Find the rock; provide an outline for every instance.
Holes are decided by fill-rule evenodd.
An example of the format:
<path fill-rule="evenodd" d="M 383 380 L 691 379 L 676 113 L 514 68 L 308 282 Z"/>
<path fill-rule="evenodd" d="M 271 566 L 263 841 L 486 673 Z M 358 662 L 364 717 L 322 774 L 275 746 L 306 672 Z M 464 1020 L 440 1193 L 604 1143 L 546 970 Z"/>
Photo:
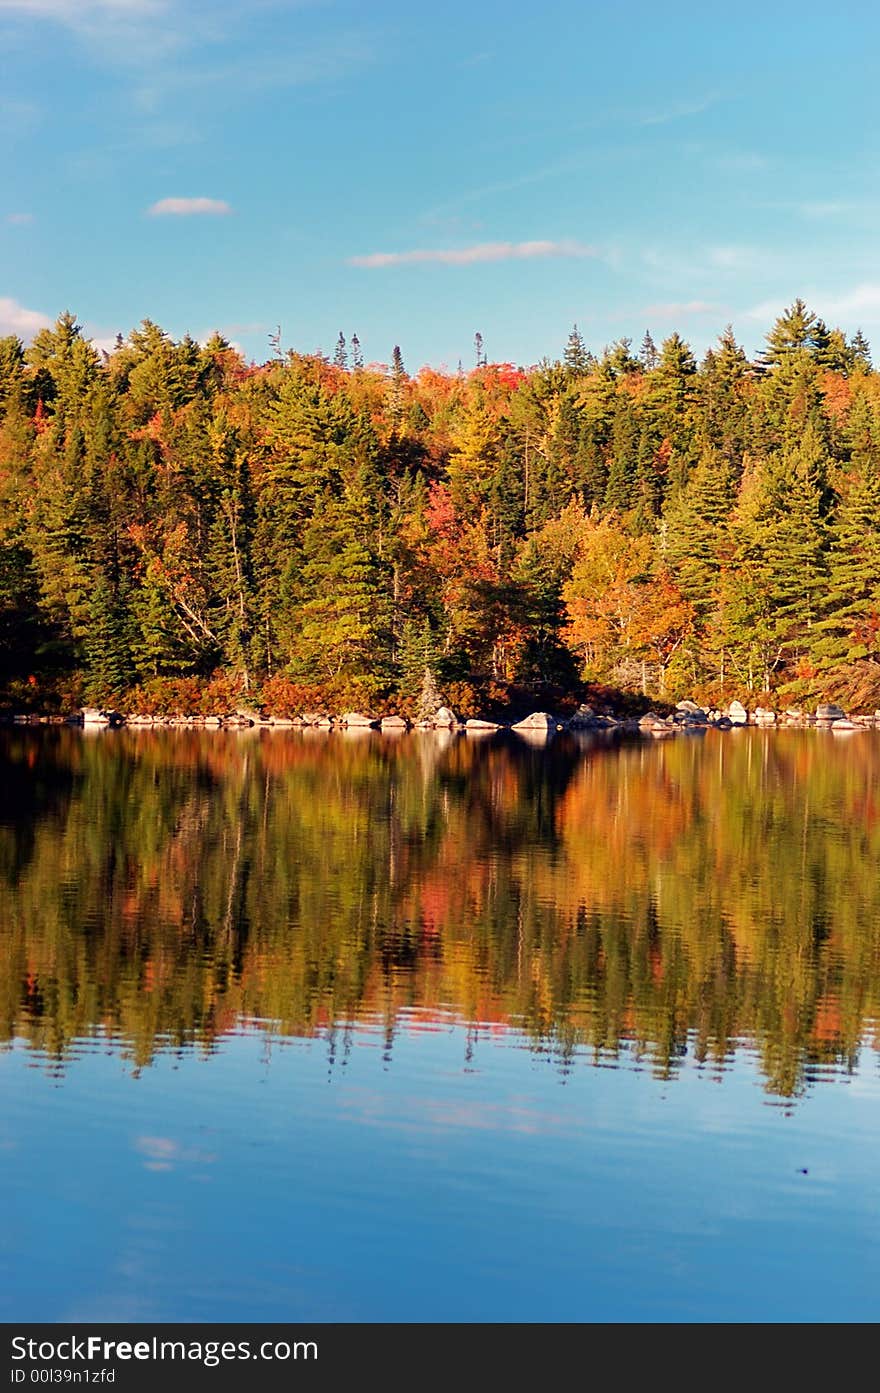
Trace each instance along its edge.
<path fill-rule="evenodd" d="M 705 720 L 707 718 L 705 710 L 691 700 L 684 700 L 676 703 L 676 711 L 680 713 Z"/>
<path fill-rule="evenodd" d="M 840 719 L 847 719 L 847 713 L 839 706 L 833 703 L 820 703 L 817 707 L 816 714 L 817 719 L 821 721 L 832 721 Z"/>
<path fill-rule="evenodd" d="M 535 712 L 520 721 L 513 724 L 512 729 L 518 731 L 556 731 L 558 722 L 555 717 L 545 712 Z"/>
<path fill-rule="evenodd" d="M 340 719 L 341 725 L 351 728 L 375 728 L 379 724 L 374 718 L 359 712 L 347 712 Z"/>
<path fill-rule="evenodd" d="M 576 730 L 585 729 L 592 729 L 603 727 L 606 723 L 604 717 L 599 716 L 591 706 L 585 704 L 580 706 L 570 719 L 568 723 L 570 729 Z"/>
<path fill-rule="evenodd" d="M 734 701 L 729 704 L 726 714 L 732 725 L 735 726 L 746 725 L 748 722 L 748 713 L 745 707 L 738 701 Z"/>
<path fill-rule="evenodd" d="M 221 716 L 206 716 L 204 720 L 205 727 L 216 728 L 220 728 L 223 723 Z"/>
<path fill-rule="evenodd" d="M 81 712 L 82 720 L 84 725 L 108 726 L 110 723 L 109 715 L 105 712 L 96 708 L 83 708 Z"/>
<path fill-rule="evenodd" d="M 457 719 L 449 707 L 441 706 L 432 717 L 432 725 L 439 728 L 447 728 L 456 726 L 458 724 Z"/>
<path fill-rule="evenodd" d="M 776 723 L 776 715 L 775 711 L 761 707 L 756 707 L 753 716 L 755 723 L 761 725 L 767 725 Z"/>
<path fill-rule="evenodd" d="M 716 719 L 715 724 L 716 729 L 723 730 L 727 730 L 732 728 L 732 721 L 726 716 L 722 715 Z"/>
<path fill-rule="evenodd" d="M 381 728 L 383 732 L 401 732 L 409 729 L 409 724 L 406 719 L 398 715 L 390 715 L 382 718 L 381 723 Z"/>
<path fill-rule="evenodd" d="M 471 718 L 466 721 L 465 728 L 467 732 L 490 732 L 499 730 L 502 727 L 497 723 L 475 718 Z"/>
<path fill-rule="evenodd" d="M 328 730 L 332 728 L 334 724 L 333 718 L 329 716 L 320 716 L 314 723 L 317 729 Z"/>
<path fill-rule="evenodd" d="M 263 719 L 262 713 L 258 709 L 242 706 L 235 708 L 235 715 L 253 724 L 259 724 Z"/>
<path fill-rule="evenodd" d="M 830 727 L 832 733 L 843 733 L 856 731 L 864 728 L 846 717 L 838 718 L 832 721 Z"/>
<path fill-rule="evenodd" d="M 658 728 L 666 728 L 664 720 L 655 712 L 649 711 L 639 719 L 638 723 L 639 729 L 650 730 Z"/>
<path fill-rule="evenodd" d="M 303 721 L 297 717 L 292 718 L 274 717 L 271 722 L 272 728 L 279 729 L 301 729 L 303 725 Z"/>

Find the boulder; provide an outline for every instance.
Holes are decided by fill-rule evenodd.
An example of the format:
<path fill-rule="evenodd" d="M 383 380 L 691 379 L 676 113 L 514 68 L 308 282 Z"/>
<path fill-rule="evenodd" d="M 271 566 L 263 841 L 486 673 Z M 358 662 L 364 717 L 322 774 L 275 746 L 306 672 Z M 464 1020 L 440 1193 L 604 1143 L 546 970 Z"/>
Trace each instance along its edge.
<path fill-rule="evenodd" d="M 441 706 L 434 714 L 431 721 L 432 725 L 439 728 L 447 728 L 456 726 L 458 724 L 457 719 L 451 709 L 445 706 Z"/>
<path fill-rule="evenodd" d="M 498 723 L 476 718 L 471 718 L 466 721 L 465 728 L 467 732 L 477 733 L 497 731 L 501 728 Z"/>
<path fill-rule="evenodd" d="M 555 717 L 545 712 L 535 712 L 520 721 L 513 724 L 512 729 L 518 731 L 556 731 L 558 723 Z"/>
<path fill-rule="evenodd" d="M 593 729 L 606 725 L 605 718 L 598 715 L 590 705 L 581 705 L 568 721 L 569 728 L 574 730 L 585 729 Z"/>
<path fill-rule="evenodd" d="M 340 721 L 342 725 L 351 728 L 375 728 L 378 723 L 374 718 L 359 712 L 347 712 L 341 716 Z"/>
<path fill-rule="evenodd" d="M 727 730 L 732 728 L 732 721 L 726 716 L 723 715 L 718 717 L 715 723 L 716 729 L 723 730 Z"/>
<path fill-rule="evenodd" d="M 842 719 L 847 719 L 847 713 L 839 706 L 833 703 L 820 703 L 817 707 L 816 714 L 817 719 L 821 721 L 832 721 Z"/>
<path fill-rule="evenodd" d="M 832 733 L 843 733 L 856 731 L 864 728 L 846 717 L 838 718 L 832 721 L 830 727 Z"/>
<path fill-rule="evenodd" d="M 261 712 L 257 709 L 244 706 L 240 706 L 235 709 L 235 715 L 253 724 L 259 724 L 263 718 Z"/>
<path fill-rule="evenodd" d="M 383 732 L 405 731 L 409 729 L 409 724 L 406 719 L 398 715 L 390 715 L 382 718 L 381 723 L 381 728 Z"/>
<path fill-rule="evenodd" d="M 653 711 L 649 711 L 639 719 L 638 724 L 639 728 L 645 730 L 652 730 L 658 728 L 666 728 L 665 722 L 658 714 Z"/>
<path fill-rule="evenodd" d="M 729 704 L 726 714 L 732 725 L 735 726 L 746 725 L 748 722 L 748 713 L 745 707 L 738 701 L 734 701 Z"/>
<path fill-rule="evenodd" d="M 95 708 L 82 708 L 81 714 L 83 725 L 108 726 L 110 723 L 110 717 L 108 713 L 102 710 Z"/>
<path fill-rule="evenodd" d="M 706 713 L 704 709 L 692 701 L 687 699 L 676 703 L 676 711 L 685 715 L 699 718 L 706 719 Z"/>
<path fill-rule="evenodd" d="M 753 718 L 756 724 L 763 725 L 769 725 L 776 723 L 776 715 L 775 711 L 765 708 L 759 706 L 754 709 Z"/>

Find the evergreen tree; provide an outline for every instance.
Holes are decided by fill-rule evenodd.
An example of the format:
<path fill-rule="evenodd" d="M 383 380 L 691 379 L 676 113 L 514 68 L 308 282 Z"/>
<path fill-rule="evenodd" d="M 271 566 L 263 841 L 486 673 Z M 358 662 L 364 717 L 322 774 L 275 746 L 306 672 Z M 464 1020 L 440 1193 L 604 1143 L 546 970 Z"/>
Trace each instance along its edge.
<path fill-rule="evenodd" d="M 649 330 L 646 330 L 640 350 L 639 357 L 641 363 L 646 372 L 652 372 L 656 367 L 659 360 L 659 355 L 653 338 Z"/>
<path fill-rule="evenodd" d="M 566 366 L 573 375 L 581 375 L 587 372 L 591 364 L 591 357 L 576 323 L 574 324 L 565 349 L 564 360 Z"/>

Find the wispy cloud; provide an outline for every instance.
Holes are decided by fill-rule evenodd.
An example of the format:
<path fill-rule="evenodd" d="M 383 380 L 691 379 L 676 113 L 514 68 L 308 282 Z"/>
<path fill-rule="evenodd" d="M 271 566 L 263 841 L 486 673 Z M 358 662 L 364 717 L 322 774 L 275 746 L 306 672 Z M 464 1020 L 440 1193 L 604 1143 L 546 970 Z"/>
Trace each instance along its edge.
<path fill-rule="evenodd" d="M 8 225 L 18 226 L 31 225 L 34 221 L 34 215 L 27 212 L 11 212 L 5 216 L 4 220 Z"/>
<path fill-rule="evenodd" d="M 47 18 L 78 27 L 89 15 L 116 18 L 153 13 L 165 8 L 164 0 L 0 0 L 0 12 L 18 13 L 31 18 Z"/>
<path fill-rule="evenodd" d="M 698 300 L 690 301 L 675 301 L 655 303 L 646 306 L 642 312 L 646 315 L 655 317 L 672 319 L 680 316 L 714 314 L 724 313 L 724 307 L 714 303 Z"/>
<path fill-rule="evenodd" d="M 233 210 L 226 201 L 205 197 L 166 197 L 151 205 L 147 211 L 149 216 L 223 216 L 231 214 Z"/>
<path fill-rule="evenodd" d="M 0 334 L 15 334 L 28 341 L 40 329 L 50 326 L 51 320 L 44 313 L 24 307 L 11 297 L 0 297 Z"/>
<path fill-rule="evenodd" d="M 715 94 L 709 94 L 701 98 L 676 102 L 664 107 L 640 114 L 633 114 L 634 125 L 644 127 L 662 125 L 701 114 L 716 104 L 720 98 Z"/>
<path fill-rule="evenodd" d="M 527 260 L 551 257 L 597 257 L 599 253 L 597 249 L 573 240 L 568 239 L 559 241 L 539 240 L 515 243 L 507 242 L 488 242 L 461 248 L 421 249 L 399 252 L 378 252 L 349 258 L 348 264 L 372 269 L 413 264 L 435 263 L 458 266 L 514 260 Z"/>
<path fill-rule="evenodd" d="M 205 26 L 202 16 L 185 14 L 172 0 L 0 0 L 0 18 L 23 29 L 29 23 L 33 32 L 44 25 L 53 25 L 65 29 L 78 42 L 84 43 L 99 59 L 112 65 L 138 69 L 148 68 L 159 60 L 163 62 L 187 43 L 187 29 L 203 30 Z"/>
<path fill-rule="evenodd" d="M 806 303 L 827 321 L 839 322 L 847 326 L 854 326 L 863 321 L 875 324 L 880 322 L 880 282 L 861 282 L 847 291 L 827 293 L 804 290 L 801 294 Z M 797 291 L 784 298 L 766 299 L 745 312 L 748 318 L 764 322 L 774 319 L 794 300 Z"/>

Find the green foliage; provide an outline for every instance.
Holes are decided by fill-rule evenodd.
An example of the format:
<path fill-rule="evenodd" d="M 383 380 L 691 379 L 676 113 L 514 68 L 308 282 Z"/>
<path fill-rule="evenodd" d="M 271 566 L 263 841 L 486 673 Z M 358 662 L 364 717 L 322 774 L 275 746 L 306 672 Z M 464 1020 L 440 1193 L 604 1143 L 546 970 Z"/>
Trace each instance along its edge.
<path fill-rule="evenodd" d="M 15 337 L 0 339 L 0 660 L 8 685 L 32 675 L 48 689 L 77 683 L 100 701 L 137 682 L 208 681 L 218 668 L 241 693 L 284 679 L 312 692 L 358 691 L 375 703 L 418 700 L 427 666 L 443 691 L 452 682 L 470 705 L 515 682 L 578 690 L 585 660 L 623 684 L 663 692 L 670 683 L 713 692 L 798 685 L 808 694 L 845 671 L 852 690 L 874 691 L 870 668 L 880 662 L 880 435 L 880 390 L 863 334 L 846 337 L 798 301 L 772 327 L 760 362 L 750 363 L 729 327 L 697 367 L 690 345 L 673 332 L 658 349 L 647 333 L 637 357 L 623 338 L 595 359 L 575 326 L 561 362 L 544 361 L 528 371 L 480 359 L 472 373 L 407 372 L 398 346 L 387 369 L 365 367 L 357 336 L 338 335 L 335 360 L 292 353 L 249 367 L 221 335 L 176 341 L 149 319 L 100 356 L 69 312 L 24 349 Z M 584 564 L 595 526 L 605 518 L 608 556 L 643 558 L 638 585 Z M 575 569 L 579 574 L 576 617 L 564 598 Z M 608 605 L 613 593 L 630 607 L 625 618 Z"/>

